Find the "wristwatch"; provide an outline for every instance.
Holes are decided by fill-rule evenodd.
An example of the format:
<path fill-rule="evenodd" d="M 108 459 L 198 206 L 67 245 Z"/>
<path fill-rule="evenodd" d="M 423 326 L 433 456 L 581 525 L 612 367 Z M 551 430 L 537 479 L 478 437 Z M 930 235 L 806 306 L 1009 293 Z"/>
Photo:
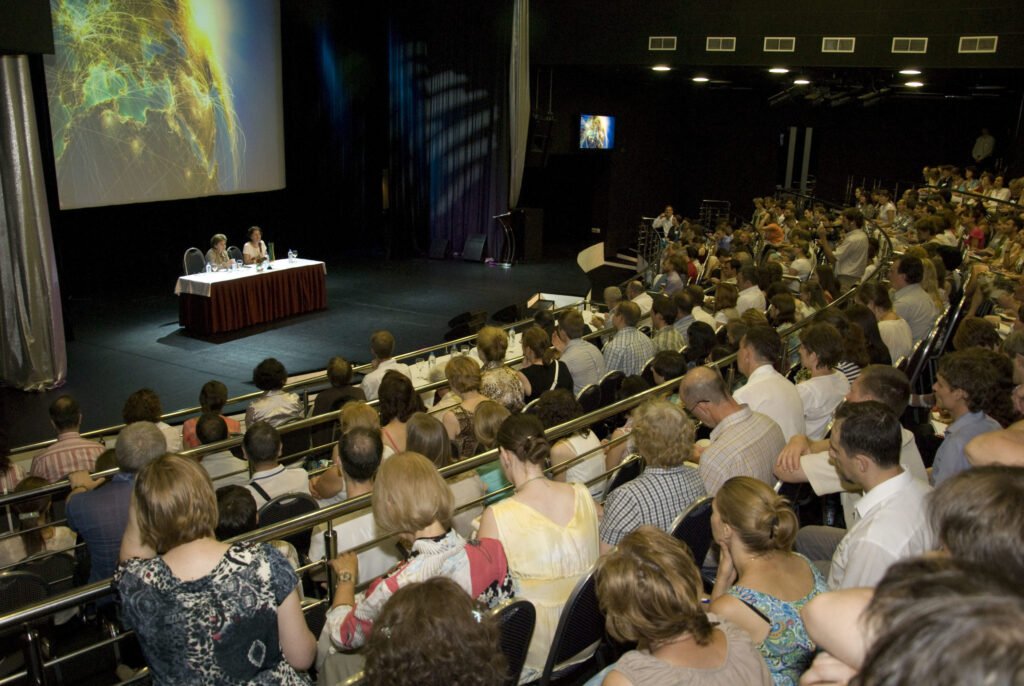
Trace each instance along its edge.
<path fill-rule="evenodd" d="M 352 572 L 346 570 L 337 574 L 337 583 L 350 583 L 354 581 L 354 577 Z"/>

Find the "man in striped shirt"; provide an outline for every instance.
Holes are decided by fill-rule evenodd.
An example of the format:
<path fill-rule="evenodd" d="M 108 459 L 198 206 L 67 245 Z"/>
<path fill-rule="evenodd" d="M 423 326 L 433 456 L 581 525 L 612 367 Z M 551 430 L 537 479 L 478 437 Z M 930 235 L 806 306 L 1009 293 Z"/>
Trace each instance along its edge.
<path fill-rule="evenodd" d="M 49 411 L 51 422 L 58 434 L 56 442 L 33 458 L 30 470 L 31 475 L 43 478 L 52 483 L 61 479 L 71 472 L 84 470 L 89 472 L 93 471 L 96 459 L 104 450 L 104 446 L 100 443 L 82 438 L 79 433 L 82 417 L 78 402 L 71 395 L 62 395 L 51 404 Z"/>

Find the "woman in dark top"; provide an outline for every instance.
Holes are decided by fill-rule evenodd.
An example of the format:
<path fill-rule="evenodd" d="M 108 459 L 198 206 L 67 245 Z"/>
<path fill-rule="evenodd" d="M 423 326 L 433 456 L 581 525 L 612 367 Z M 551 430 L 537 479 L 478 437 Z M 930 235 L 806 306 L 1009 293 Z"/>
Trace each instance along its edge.
<path fill-rule="evenodd" d="M 525 393 L 525 403 L 540 397 L 544 391 L 560 388 L 565 389 L 572 393 L 574 386 L 573 379 L 566 365 L 554 358 L 555 354 L 548 333 L 538 326 L 534 326 L 523 333 L 522 342 L 524 365 L 520 371 L 521 379 Z"/>

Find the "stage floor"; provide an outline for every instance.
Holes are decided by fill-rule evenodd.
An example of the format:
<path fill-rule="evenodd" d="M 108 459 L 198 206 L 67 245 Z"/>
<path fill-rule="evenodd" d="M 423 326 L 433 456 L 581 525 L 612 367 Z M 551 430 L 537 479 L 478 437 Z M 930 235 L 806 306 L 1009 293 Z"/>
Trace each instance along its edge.
<path fill-rule="evenodd" d="M 291 375 L 323 368 L 330 357 L 338 354 L 358 364 L 370 361 L 369 338 L 373 330 L 388 329 L 396 336 L 398 353 L 441 343 L 449 319 L 466 310 L 484 310 L 490 313 L 540 291 L 584 296 L 589 287 L 587 278 L 571 258 L 516 265 L 508 270 L 468 262 L 419 259 L 369 264 L 327 264 L 328 309 L 214 339 L 191 338 L 178 326 L 178 302 L 169 283 L 166 295 L 105 297 L 69 301 L 66 314 L 73 338 L 68 344 L 68 381 L 63 388 L 43 393 L 28 393 L 0 388 L 3 410 L 0 420 L 11 448 L 54 436 L 46 412 L 51 401 L 63 392 L 76 396 L 82 407 L 85 430 L 119 424 L 123 402 L 135 390 L 148 386 L 160 394 L 165 412 L 196 404 L 201 385 L 212 378 L 225 382 L 231 396 L 251 392 L 252 367 L 267 356 L 282 360 Z"/>

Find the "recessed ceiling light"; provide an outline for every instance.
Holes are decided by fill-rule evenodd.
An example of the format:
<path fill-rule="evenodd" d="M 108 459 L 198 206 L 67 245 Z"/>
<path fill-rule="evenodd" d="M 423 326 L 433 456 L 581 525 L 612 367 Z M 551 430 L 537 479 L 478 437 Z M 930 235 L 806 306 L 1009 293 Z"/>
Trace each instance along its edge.
<path fill-rule="evenodd" d="M 709 82 L 709 78 L 705 76 L 696 76 L 692 78 L 692 81 L 698 83 L 705 83 Z"/>
<path fill-rule="evenodd" d="M 906 87 L 917 88 L 921 87 L 925 84 L 924 83 L 920 81 L 909 81 L 904 84 Z"/>
<path fill-rule="evenodd" d="M 654 71 L 661 72 L 666 72 L 671 71 L 671 67 L 666 65 L 656 65 L 650 68 Z"/>
<path fill-rule="evenodd" d="M 810 83 L 809 79 L 803 78 L 798 78 L 793 81 L 794 85 L 809 85 Z"/>
<path fill-rule="evenodd" d="M 910 68 L 906 68 L 908 69 L 903 69 L 898 72 L 902 75 L 915 76 L 921 74 L 921 70 Z"/>
<path fill-rule="evenodd" d="M 769 69 L 769 73 L 778 74 L 785 74 L 789 72 L 789 69 L 784 67 L 773 67 Z"/>

